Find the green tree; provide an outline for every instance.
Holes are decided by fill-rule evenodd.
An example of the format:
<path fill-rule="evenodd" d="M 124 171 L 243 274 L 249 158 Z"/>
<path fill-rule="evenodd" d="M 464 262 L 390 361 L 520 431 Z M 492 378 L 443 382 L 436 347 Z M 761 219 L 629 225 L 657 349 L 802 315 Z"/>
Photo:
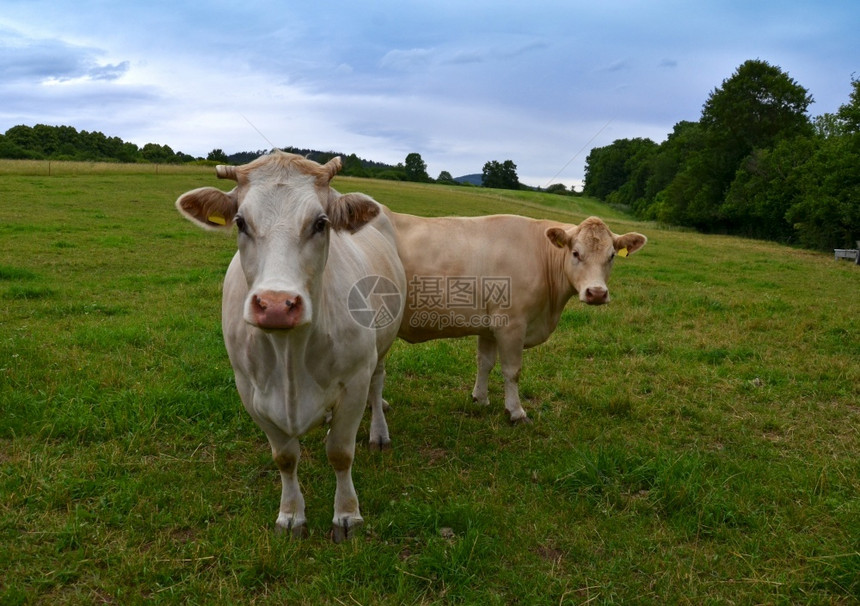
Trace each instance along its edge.
<path fill-rule="evenodd" d="M 170 163 L 175 161 L 175 154 L 169 146 L 152 143 L 146 143 L 141 150 L 141 157 L 146 161 L 152 163 Z"/>
<path fill-rule="evenodd" d="M 806 114 L 808 106 L 813 100 L 811 95 L 778 67 L 761 60 L 749 60 L 742 64 L 731 77 L 723 81 L 722 87 L 714 90 L 703 107 L 701 123 L 717 140 L 723 140 L 730 145 L 735 157 L 744 158 L 752 149 L 770 147 L 778 138 L 787 134 L 794 136 L 811 134 L 811 126 Z"/>
<path fill-rule="evenodd" d="M 406 175 L 406 180 L 416 182 L 430 182 L 426 164 L 418 153 L 411 153 L 406 156 L 404 167 Z"/>
<path fill-rule="evenodd" d="M 516 166 L 511 160 L 507 160 L 502 163 L 495 161 L 489 161 L 484 165 L 482 173 L 482 187 L 519 190 L 519 182 L 516 170 Z"/>
<path fill-rule="evenodd" d="M 761 60 L 751 60 L 742 64 L 731 77 L 723 81 L 722 86 L 713 91 L 704 105 L 700 122 L 702 130 L 703 144 L 699 151 L 689 156 L 673 181 L 665 189 L 661 198 L 663 215 L 675 222 L 708 231 L 731 231 L 733 226 L 720 208 L 741 164 L 754 150 L 772 148 L 780 138 L 812 135 L 813 128 L 805 112 L 812 99 L 808 92 L 779 68 Z"/>
<path fill-rule="evenodd" d="M 45 157 L 50 157 L 56 154 L 59 148 L 59 140 L 56 128 L 42 124 L 37 124 L 32 130 L 34 140 L 34 144 L 41 155 Z"/>
<path fill-rule="evenodd" d="M 216 148 L 209 152 L 207 156 L 207 161 L 228 162 L 228 158 L 224 151 L 220 148 Z"/>
<path fill-rule="evenodd" d="M 849 103 L 840 107 L 837 116 L 840 123 L 839 134 L 818 138 L 818 145 L 809 161 L 801 167 L 801 174 L 797 180 L 799 184 L 796 200 L 786 214 L 787 221 L 792 224 L 801 244 L 808 247 L 826 250 L 834 248 L 854 248 L 860 237 L 860 173 L 857 169 L 860 164 L 860 126 L 853 122 L 853 116 L 860 116 L 860 81 L 855 79 Z"/>
<path fill-rule="evenodd" d="M 343 167 L 341 172 L 344 176 L 363 177 L 367 177 L 368 173 L 359 157 L 354 153 L 342 158 Z"/>
<path fill-rule="evenodd" d="M 852 91 L 850 94 L 849 103 L 842 105 L 838 111 L 837 116 L 843 126 L 843 132 L 848 133 L 856 133 L 860 132 L 860 79 L 856 78 L 852 78 Z"/>
<path fill-rule="evenodd" d="M 30 152 L 22 148 L 5 135 L 0 135 L 0 158 L 15 159 L 27 159 L 32 157 Z"/>
<path fill-rule="evenodd" d="M 658 195 L 665 190 L 683 168 L 687 158 L 701 150 L 704 144 L 701 127 L 698 122 L 683 121 L 676 124 L 673 130 L 659 148 L 646 162 L 647 177 L 642 197 L 632 202 L 632 208 L 635 214 L 642 218 L 653 220 L 662 214 L 661 207 L 658 203 Z"/>
<path fill-rule="evenodd" d="M 27 154 L 27 157 L 34 158 L 42 158 L 43 156 L 37 143 L 37 139 L 32 128 L 25 125 L 17 125 L 7 130 L 5 134 L 5 142 L 13 149 L 18 149 Z"/>
<path fill-rule="evenodd" d="M 731 185 L 721 209 L 722 219 L 733 228 L 731 232 L 746 236 L 788 242 L 795 241 L 795 228 L 787 219 L 788 210 L 799 200 L 798 195 L 803 190 L 807 164 L 816 151 L 816 139 L 808 137 L 796 137 L 779 141 L 774 148 L 766 149 L 756 149 L 743 161 Z"/>
<path fill-rule="evenodd" d="M 707 157 L 702 153 L 691 156 L 682 169 L 656 197 L 656 218 L 665 223 L 690 226 L 709 231 L 715 227 L 718 206 L 714 201 L 720 199 L 721 193 L 716 180 L 706 178 L 709 169 Z"/>
<path fill-rule="evenodd" d="M 84 157 L 81 147 L 82 140 L 86 132 L 79 133 L 75 128 L 68 126 L 60 126 L 58 127 L 52 127 L 55 132 L 56 148 L 55 152 L 48 154 L 48 157 L 53 157 L 73 159 L 89 159 Z"/>
<path fill-rule="evenodd" d="M 636 185 L 630 183 L 633 173 L 640 173 L 640 179 L 639 189 L 644 189 L 644 180 L 639 169 L 642 163 L 652 154 L 656 152 L 657 145 L 649 139 L 635 138 L 637 139 L 620 139 L 605 147 L 592 149 L 586 159 L 584 181 L 584 194 L 591 196 L 606 199 L 612 194 L 626 187 L 630 190 L 636 189 Z M 640 195 L 633 191 L 627 191 L 625 203 L 629 203 Z"/>
<path fill-rule="evenodd" d="M 721 208 L 721 215 L 734 233 L 789 242 L 798 242 L 807 247 L 821 249 L 853 247 L 860 236 L 860 175 L 856 169 L 860 162 L 860 135 L 853 117 L 860 116 L 860 83 L 852 79 L 853 92 L 848 103 L 840 107 L 836 114 L 826 114 L 815 119 L 813 136 L 780 137 L 771 148 L 757 148 L 741 163 Z"/>
<path fill-rule="evenodd" d="M 558 183 L 560 184 L 553 184 L 547 187 L 545 191 L 549 193 L 560 195 L 566 195 L 570 193 L 567 188 L 564 184 Z"/>
<path fill-rule="evenodd" d="M 823 138 L 838 136 L 845 132 L 845 124 L 839 119 L 838 115 L 830 113 L 826 113 L 813 118 L 813 128 L 816 136 Z"/>
<path fill-rule="evenodd" d="M 120 162 L 131 163 L 136 162 L 140 157 L 140 150 L 136 144 L 129 142 L 122 142 L 117 151 L 116 157 Z"/>
<path fill-rule="evenodd" d="M 437 179 L 436 178 L 437 183 L 449 185 L 453 185 L 457 184 L 450 172 L 446 171 L 441 171 Z"/>
<path fill-rule="evenodd" d="M 841 136 L 824 139 L 810 159 L 802 168 L 802 174 L 797 178 L 800 184 L 795 203 L 787 210 L 786 219 L 793 227 L 801 244 L 806 247 L 824 250 L 836 248 L 854 248 L 860 237 L 860 170 L 860 131 Z"/>

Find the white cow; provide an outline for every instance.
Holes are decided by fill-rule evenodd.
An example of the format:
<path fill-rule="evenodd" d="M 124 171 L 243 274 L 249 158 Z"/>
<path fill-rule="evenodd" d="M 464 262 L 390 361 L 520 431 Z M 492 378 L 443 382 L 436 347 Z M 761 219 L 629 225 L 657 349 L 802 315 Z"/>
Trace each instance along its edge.
<path fill-rule="evenodd" d="M 230 193 L 206 186 L 183 194 L 176 203 L 180 212 L 197 225 L 216 230 L 238 229 L 238 250 L 227 270 L 223 287 L 222 324 L 225 342 L 243 405 L 268 438 L 283 483 L 276 528 L 298 537 L 307 534 L 304 499 L 296 476 L 300 453 L 299 438 L 330 415 L 331 425 L 326 441 L 327 455 L 337 477 L 332 534 L 336 543 L 349 537 L 362 520 L 351 474 L 357 430 L 367 401 L 374 411 L 370 442 L 383 445 L 390 440 L 382 411 L 383 358 L 394 340 L 402 317 L 405 276 L 396 251 L 392 226 L 375 201 L 362 194 L 339 195 L 329 184 L 342 165 L 337 157 L 323 166 L 297 155 L 277 151 L 240 167 L 217 166 L 217 176 L 238 181 Z"/>
<path fill-rule="evenodd" d="M 528 421 L 519 397 L 518 384 L 522 363 L 522 350 L 545 342 L 556 327 L 567 302 L 575 293 L 586 304 L 597 305 L 609 302 L 607 282 L 615 257 L 636 253 L 647 241 L 646 236 L 633 232 L 617 236 L 599 218 L 591 217 L 576 225 L 509 215 L 427 218 L 392 212 L 384 208 L 396 231 L 398 252 L 405 268 L 409 291 L 399 336 L 412 344 L 434 339 L 478 335 L 477 377 L 472 394 L 475 401 L 488 404 L 488 377 L 499 356 L 505 387 L 505 408 L 512 422 Z"/>

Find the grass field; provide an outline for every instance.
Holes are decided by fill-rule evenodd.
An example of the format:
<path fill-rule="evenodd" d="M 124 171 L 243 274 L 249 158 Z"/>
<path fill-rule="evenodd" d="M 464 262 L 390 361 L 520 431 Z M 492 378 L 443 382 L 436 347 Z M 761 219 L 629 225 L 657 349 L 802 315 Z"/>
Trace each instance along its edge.
<path fill-rule="evenodd" d="M 490 409 L 473 405 L 474 340 L 439 341 L 415 346 L 397 342 L 388 361 L 388 418 L 394 449 L 381 454 L 359 448 L 353 474 L 366 523 L 360 538 L 336 547 L 327 538 L 335 479 L 325 457 L 321 428 L 305 438 L 299 474 L 306 500 L 311 538 L 296 542 L 272 534 L 281 484 L 263 434 L 241 408 L 220 334 L 220 282 L 235 246 L 234 238 L 201 232 L 178 215 L 172 202 L 190 188 L 218 184 L 210 167 L 179 171 L 53 166 L 51 176 L 0 162 L 0 604 L 186 603 L 314 604 L 790 604 L 853 604 L 860 594 L 860 268 L 825 255 L 756 241 L 701 235 L 640 224 L 592 200 L 338 178 L 337 189 L 364 191 L 399 211 L 430 215 L 510 212 L 574 222 L 597 213 L 617 232 L 637 229 L 650 237 L 643 251 L 615 264 L 610 305 L 592 309 L 572 301 L 550 341 L 525 353 L 521 392 L 533 425 L 512 427 L 506 422 L 499 369 L 491 375 Z M 367 440 L 367 418 L 358 439 Z"/>

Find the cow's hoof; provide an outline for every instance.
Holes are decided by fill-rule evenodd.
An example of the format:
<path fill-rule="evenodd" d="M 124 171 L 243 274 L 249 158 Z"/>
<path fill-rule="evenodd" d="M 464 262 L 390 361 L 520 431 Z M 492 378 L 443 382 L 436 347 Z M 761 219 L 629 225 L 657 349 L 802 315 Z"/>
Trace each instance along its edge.
<path fill-rule="evenodd" d="M 294 539 L 306 539 L 309 535 L 309 531 L 305 522 L 296 522 L 290 519 L 283 522 L 280 520 L 276 524 L 275 533 L 280 536 L 285 536 Z"/>
<path fill-rule="evenodd" d="M 380 451 L 390 450 L 392 447 L 390 438 L 372 438 L 369 442 L 369 450 L 382 452 Z"/>
<path fill-rule="evenodd" d="M 357 529 L 363 524 L 363 518 L 348 517 L 344 517 L 332 525 L 332 541 L 337 544 L 338 544 L 355 537 L 357 533 Z"/>
<path fill-rule="evenodd" d="M 508 414 L 509 420 L 512 425 L 522 425 L 531 424 L 532 421 L 528 418 L 526 412 L 522 410 L 515 413 L 512 413 L 506 409 L 506 413 Z"/>
<path fill-rule="evenodd" d="M 472 399 L 473 403 L 477 404 L 484 407 L 489 406 L 489 400 L 488 396 L 479 397 L 473 394 Z"/>

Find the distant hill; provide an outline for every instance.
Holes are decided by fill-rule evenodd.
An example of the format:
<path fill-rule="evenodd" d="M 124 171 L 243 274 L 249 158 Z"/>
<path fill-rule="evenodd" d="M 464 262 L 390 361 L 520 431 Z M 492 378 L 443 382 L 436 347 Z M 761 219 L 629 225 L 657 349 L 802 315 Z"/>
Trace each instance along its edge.
<path fill-rule="evenodd" d="M 459 177 L 454 178 L 454 181 L 460 183 L 473 185 L 478 186 L 482 186 L 483 180 L 483 174 L 470 174 Z"/>

